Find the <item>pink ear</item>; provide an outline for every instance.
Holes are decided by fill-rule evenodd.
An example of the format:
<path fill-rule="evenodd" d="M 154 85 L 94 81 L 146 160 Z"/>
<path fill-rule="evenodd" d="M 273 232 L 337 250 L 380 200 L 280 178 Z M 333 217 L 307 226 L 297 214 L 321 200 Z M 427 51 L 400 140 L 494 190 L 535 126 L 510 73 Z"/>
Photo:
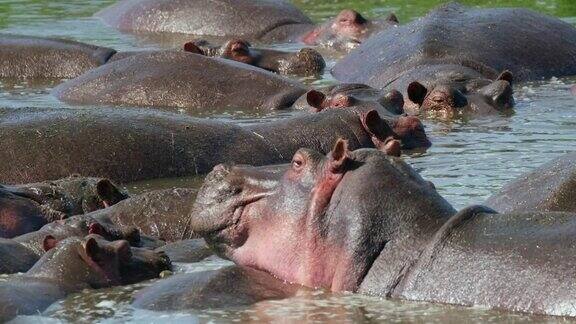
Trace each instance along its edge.
<path fill-rule="evenodd" d="M 52 235 L 46 235 L 43 241 L 43 249 L 46 253 L 47 252 L 56 246 L 58 242 Z"/>
<path fill-rule="evenodd" d="M 330 170 L 335 173 L 342 172 L 344 168 L 346 163 L 349 159 L 348 141 L 339 138 L 336 143 L 330 154 Z"/>
<path fill-rule="evenodd" d="M 310 90 L 306 95 L 307 102 L 311 107 L 315 108 L 316 112 L 318 112 L 324 109 L 325 107 L 325 103 L 326 97 L 322 92 L 315 90 Z"/>
<path fill-rule="evenodd" d="M 107 233 L 106 232 L 104 228 L 101 224 L 97 223 L 91 223 L 88 228 L 88 234 L 96 234 L 102 236 L 103 236 Z"/>

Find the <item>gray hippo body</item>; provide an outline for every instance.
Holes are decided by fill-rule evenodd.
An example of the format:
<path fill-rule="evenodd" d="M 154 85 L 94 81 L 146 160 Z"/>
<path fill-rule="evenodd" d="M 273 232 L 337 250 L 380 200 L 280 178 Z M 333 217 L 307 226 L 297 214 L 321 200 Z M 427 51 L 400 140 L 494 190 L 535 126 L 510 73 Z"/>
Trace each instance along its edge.
<path fill-rule="evenodd" d="M 103 64 L 117 52 L 113 49 L 86 44 L 68 40 L 51 38 L 44 38 L 29 36 L 2 34 L 0 38 L 0 78 L 32 79 L 53 79 L 74 78 L 91 69 Z"/>
<path fill-rule="evenodd" d="M 315 114 L 307 114 L 279 121 L 268 122 L 242 127 L 235 124 L 208 120 L 147 109 L 46 109 L 0 110 L 0 159 L 11 162 L 0 164 L 0 181 L 7 183 L 35 182 L 76 174 L 104 176 L 119 183 L 150 179 L 176 177 L 207 173 L 217 164 L 227 162 L 262 165 L 287 162 L 296 149 L 302 146 L 310 146 L 322 152 L 328 152 L 333 141 L 339 137 L 349 139 L 351 148 L 374 147 L 379 141 L 383 142 L 396 137 L 403 142 L 411 136 L 394 134 L 395 121 L 387 122 L 373 117 L 371 125 L 361 122 L 370 107 L 357 107 L 348 109 L 326 111 Z M 421 124 L 414 124 L 415 132 L 419 134 L 420 146 L 430 146 Z M 383 117 L 388 113 L 384 109 L 376 107 Z"/>
<path fill-rule="evenodd" d="M 8 274 L 28 271 L 39 259 L 41 255 L 40 255 L 31 249 L 22 244 L 11 239 L 0 238 L 0 274 Z"/>
<path fill-rule="evenodd" d="M 294 156 L 291 164 L 284 167 L 284 172 L 277 173 L 263 172 L 263 167 L 219 165 L 207 176 L 193 208 L 192 228 L 204 238 L 217 254 L 238 264 L 266 271 L 280 279 L 310 287 L 321 287 L 335 291 L 351 291 L 409 300 L 456 304 L 539 314 L 576 317 L 576 287 L 573 283 L 576 275 L 576 214 L 558 212 L 498 213 L 484 206 L 469 207 L 457 213 L 438 193 L 433 185 L 423 179 L 405 162 L 372 149 L 349 151 L 345 140 L 339 140 L 327 156 L 302 148 Z M 282 233 L 271 237 L 270 232 Z"/>
<path fill-rule="evenodd" d="M 164 108 L 173 111 L 195 111 L 225 109 L 280 109 L 290 107 L 298 97 L 306 91 L 305 87 L 295 82 L 258 68 L 232 61 L 184 52 L 162 51 L 135 55 L 113 62 L 92 70 L 79 77 L 64 83 L 55 88 L 53 92 L 58 99 L 75 104 L 100 104 L 120 106 L 131 106 Z"/>
<path fill-rule="evenodd" d="M 573 152 L 562 156 L 550 162 L 545 164 L 531 172 L 529 172 L 506 184 L 501 190 L 490 197 L 484 204 L 500 212 L 554 211 L 576 212 L 576 153 Z"/>
<path fill-rule="evenodd" d="M 213 251 L 209 248 L 203 239 L 188 239 L 167 244 L 154 250 L 156 251 L 160 251 L 165 253 L 172 262 L 192 263 L 201 261 L 213 255 Z"/>

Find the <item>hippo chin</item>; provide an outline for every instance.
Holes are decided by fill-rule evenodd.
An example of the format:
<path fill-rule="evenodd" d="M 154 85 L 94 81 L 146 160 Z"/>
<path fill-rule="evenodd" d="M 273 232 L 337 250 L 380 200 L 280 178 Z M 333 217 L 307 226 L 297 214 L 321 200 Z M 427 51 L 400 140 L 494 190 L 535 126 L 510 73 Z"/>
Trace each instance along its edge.
<path fill-rule="evenodd" d="M 432 184 L 422 179 L 414 170 L 401 160 L 372 149 L 349 151 L 345 141 L 339 140 L 327 156 L 304 148 L 296 153 L 291 164 L 276 167 L 218 166 L 206 178 L 195 203 L 192 224 L 195 231 L 202 234 L 216 252 L 240 265 L 266 271 L 281 279 L 311 287 L 322 287 L 336 291 L 353 291 L 401 299 L 477 306 L 538 314 L 576 316 L 573 285 L 567 285 L 576 275 L 576 215 L 571 213 L 543 212 L 499 214 L 488 208 L 480 206 L 469 207 L 457 213 L 437 192 Z"/>
<path fill-rule="evenodd" d="M 576 74 L 576 68 L 573 63 L 576 50 L 576 28 L 566 22 L 525 9 L 513 8 L 479 9 L 466 7 L 456 3 L 450 3 L 433 10 L 424 17 L 406 25 L 379 33 L 365 42 L 356 50 L 337 63 L 332 72 L 335 78 L 343 82 L 365 83 L 376 88 L 400 89 L 405 95 L 410 92 L 419 94 L 413 96 L 416 101 L 410 103 L 416 108 L 424 105 L 423 110 L 444 106 L 448 103 L 456 107 L 480 105 L 494 106 L 493 111 L 498 111 L 513 104 L 511 91 L 503 81 L 511 82 L 510 76 L 514 75 L 515 83 Z M 419 82 L 423 87 L 410 84 L 414 82 Z M 509 70 L 509 75 L 498 75 Z M 428 92 L 429 102 L 424 102 Z M 540 26 L 536 30 L 530 26 Z M 478 95 L 482 98 L 472 98 Z"/>
<path fill-rule="evenodd" d="M 318 45 L 330 47 L 339 50 L 349 50 L 374 33 L 398 24 L 398 20 L 393 14 L 381 21 L 369 21 L 354 10 L 344 10 L 335 18 L 317 26 L 297 8 L 288 1 L 280 0 L 226 0 L 222 1 L 196 0 L 191 1 L 179 0 L 147 0 L 143 1 L 129 0 L 122 0 L 97 14 L 104 22 L 122 31 L 138 33 L 163 33 L 188 34 L 223 37 L 238 37 L 262 43 L 300 42 L 310 45 Z"/>

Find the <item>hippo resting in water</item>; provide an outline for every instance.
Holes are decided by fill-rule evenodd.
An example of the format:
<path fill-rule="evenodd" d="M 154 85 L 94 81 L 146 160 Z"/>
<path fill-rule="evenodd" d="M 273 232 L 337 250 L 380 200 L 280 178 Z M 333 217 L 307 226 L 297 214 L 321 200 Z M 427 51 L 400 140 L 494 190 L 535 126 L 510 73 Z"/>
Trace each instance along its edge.
<path fill-rule="evenodd" d="M 422 106 L 421 110 L 445 110 L 447 106 L 457 110 L 480 112 L 489 110 L 487 105 L 501 111 L 512 105 L 511 90 L 505 82 L 511 82 L 513 73 L 515 81 L 528 81 L 576 74 L 576 28 L 564 21 L 525 9 L 515 8 L 480 9 L 468 8 L 456 3 L 451 3 L 431 11 L 428 15 L 409 24 L 380 33 L 366 42 L 338 63 L 333 70 L 333 74 L 339 81 L 364 83 L 377 88 L 396 88 L 408 94 L 407 106 Z M 510 71 L 499 76 L 505 70 Z"/>
<path fill-rule="evenodd" d="M 378 147 L 384 150 L 394 150 L 398 140 L 404 149 L 428 147 L 430 143 L 419 120 L 412 117 L 387 117 L 388 112 L 380 106 L 358 106 L 350 108 L 325 111 L 242 127 L 236 124 L 203 119 L 146 109 L 23 109 L 16 111 L 12 109 L 0 109 L 0 160 L 11 162 L 0 164 L 0 182 L 31 182 L 52 179 L 76 173 L 80 174 L 104 176 L 114 181 L 125 182 L 157 178 L 176 177 L 207 173 L 217 164 L 227 162 L 262 165 L 287 162 L 299 147 L 308 146 L 325 153 L 329 152 L 333 142 L 339 137 L 348 139 L 351 148 Z"/>
<path fill-rule="evenodd" d="M 540 314 L 576 316 L 575 286 L 570 284 L 576 276 L 576 214 L 566 213 L 542 212 L 499 214 L 488 208 L 479 206 L 467 208 L 457 213 L 437 192 L 431 183 L 423 179 L 403 161 L 372 149 L 349 150 L 346 141 L 339 140 L 327 157 L 310 149 L 302 149 L 295 154 L 291 164 L 275 167 L 282 171 L 270 172 L 270 168 L 226 165 L 217 166 L 206 178 L 193 209 L 192 228 L 203 236 L 216 252 L 240 265 L 263 270 L 283 280 L 311 287 L 321 287 L 337 291 L 352 291 L 402 299 L 478 306 Z"/>
<path fill-rule="evenodd" d="M 486 205 L 500 212 L 550 211 L 563 211 L 576 213 L 576 152 L 572 152 L 553 160 L 507 184 L 497 193 L 493 195 L 486 201 Z"/>
<path fill-rule="evenodd" d="M 44 38 L 29 36 L 2 34 L 0 38 L 0 78 L 23 78 L 28 79 L 51 78 L 59 79 L 76 77 L 89 70 L 105 63 L 117 52 L 113 49 L 91 45 L 63 39 Z"/>
<path fill-rule="evenodd" d="M 0 321 L 5 322 L 19 315 L 32 315 L 41 312 L 56 301 L 65 297 L 69 294 L 89 288 L 100 288 L 118 285 L 135 283 L 139 280 L 149 279 L 157 277 L 161 271 L 170 269 L 170 261 L 161 253 L 131 249 L 127 241 L 119 241 L 109 242 L 96 235 L 91 235 L 84 239 L 76 238 L 71 238 L 58 242 L 48 238 L 45 245 L 48 252 L 25 274 L 0 283 Z M 148 278 L 143 278 L 140 273 L 149 273 Z"/>
<path fill-rule="evenodd" d="M 38 183 L 6 186 L 8 185 L 0 185 L 0 237 L 9 238 L 37 230 L 47 223 L 74 215 L 86 213 L 113 205 L 127 197 L 128 196 L 107 179 L 72 176 L 62 179 Z"/>
<path fill-rule="evenodd" d="M 239 109 L 279 109 L 291 107 L 295 100 L 307 90 L 296 82 L 248 65 L 228 60 L 183 52 L 161 51 L 136 55 L 104 65 L 56 87 L 53 92 L 57 98 L 66 102 L 77 104 L 98 104 L 132 106 L 155 106 L 172 110 L 184 110 L 192 112 L 198 110 L 210 110 L 226 108 Z"/>
<path fill-rule="evenodd" d="M 373 33 L 397 24 L 398 20 L 393 14 L 383 21 L 369 21 L 353 10 L 344 10 L 334 19 L 317 26 L 297 8 L 288 1 L 282 0 L 225 0 L 221 1 L 197 0 L 122 0 L 96 14 L 106 23 L 122 31 L 141 33 L 173 33 L 223 37 L 238 37 L 263 43 L 294 42 L 302 42 L 309 45 L 323 45 L 341 49 L 350 49 L 365 39 Z"/>

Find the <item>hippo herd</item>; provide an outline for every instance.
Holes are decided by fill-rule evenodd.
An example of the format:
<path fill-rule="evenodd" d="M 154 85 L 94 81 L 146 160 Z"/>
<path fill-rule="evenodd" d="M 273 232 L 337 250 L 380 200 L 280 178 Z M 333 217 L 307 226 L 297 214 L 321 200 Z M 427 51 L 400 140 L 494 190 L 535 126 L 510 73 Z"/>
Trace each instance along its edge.
<path fill-rule="evenodd" d="M 174 275 L 160 280 L 137 293 L 133 307 L 165 311 L 248 305 L 264 300 L 292 297 L 303 290 L 345 291 L 399 299 L 482 307 L 544 315 L 576 317 L 576 153 L 568 153 L 509 183 L 482 204 L 456 210 L 420 174 L 400 158 L 404 152 L 425 150 L 432 145 L 420 118 L 447 120 L 505 114 L 514 110 L 513 84 L 576 75 L 576 28 L 560 20 L 522 8 L 476 9 L 453 3 L 442 5 L 418 20 L 401 25 L 394 14 L 372 21 L 353 10 L 346 10 L 318 25 L 287 0 L 121 0 L 96 14 L 103 23 L 122 32 L 158 41 L 164 49 L 124 51 L 69 40 L 8 34 L 0 35 L 0 78 L 58 83 L 50 94 L 67 105 L 63 108 L 0 108 L 0 212 L 0 274 L 11 274 L 6 281 L 0 281 L 0 322 L 22 315 L 37 314 L 70 294 L 84 290 L 132 284 L 169 275 L 175 262 L 197 262 L 210 257 L 228 259 L 236 264 L 222 269 Z M 205 175 L 201 189 L 172 188 L 131 195 L 121 185 L 132 181 Z M 205 117 L 239 110 L 253 112 L 290 111 L 289 117 L 244 125 Z M 299 79 L 323 74 L 327 66 L 322 55 L 342 57 L 330 71 L 337 83 L 314 88 Z M 294 52 L 262 47 L 280 43 L 294 43 L 303 48 Z"/>

